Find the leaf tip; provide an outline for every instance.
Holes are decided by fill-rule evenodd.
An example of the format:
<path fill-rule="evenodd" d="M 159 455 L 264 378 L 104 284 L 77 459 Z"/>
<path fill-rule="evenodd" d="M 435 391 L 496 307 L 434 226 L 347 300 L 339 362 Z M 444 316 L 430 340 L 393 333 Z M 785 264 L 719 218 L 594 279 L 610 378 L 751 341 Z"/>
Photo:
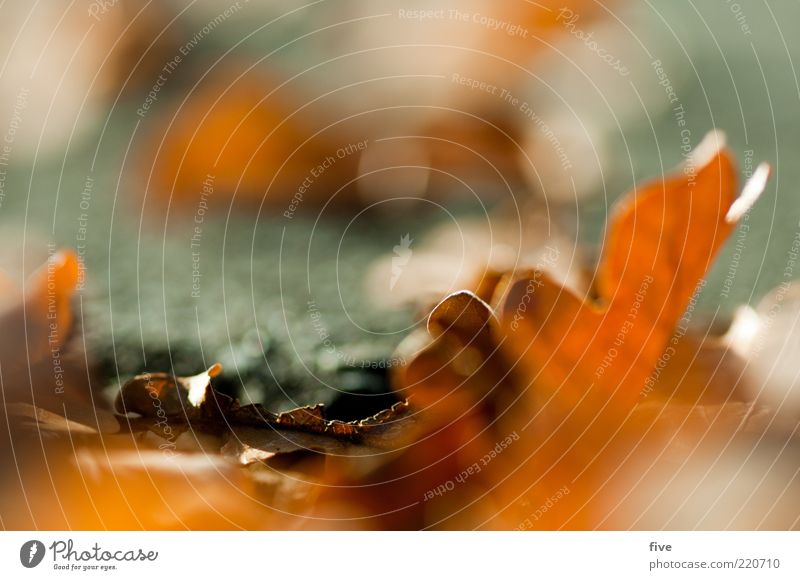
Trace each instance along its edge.
<path fill-rule="evenodd" d="M 213 378 L 219 375 L 223 368 L 222 364 L 218 362 L 217 362 L 209 368 L 206 372 L 210 378 Z"/>
<path fill-rule="evenodd" d="M 724 150 L 727 142 L 727 138 L 725 133 L 718 129 L 713 129 L 706 134 L 702 140 L 692 152 L 689 161 L 697 167 L 704 167 L 709 164 L 712 160 Z"/>
<path fill-rule="evenodd" d="M 731 206 L 725 217 L 726 222 L 730 224 L 738 222 L 747 211 L 749 211 L 762 194 L 770 177 L 772 169 L 769 163 L 761 162 L 745 184 L 740 195 Z"/>

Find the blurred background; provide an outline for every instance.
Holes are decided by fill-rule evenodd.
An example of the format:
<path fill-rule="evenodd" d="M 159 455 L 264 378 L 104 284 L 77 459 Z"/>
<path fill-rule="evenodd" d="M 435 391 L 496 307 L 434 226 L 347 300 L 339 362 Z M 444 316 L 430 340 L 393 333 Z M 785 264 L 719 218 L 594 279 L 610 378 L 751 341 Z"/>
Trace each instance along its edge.
<path fill-rule="evenodd" d="M 731 2 L 545 0 L 541 2 L 332 0 L 308 2 L 78 0 L 69 4 L 6 2 L 0 7 L 0 243 L 5 284 L 21 287 L 54 247 L 74 249 L 79 261 L 75 316 L 85 355 L 97 370 L 99 385 L 111 387 L 143 370 L 194 373 L 220 360 L 223 388 L 278 410 L 315 402 L 330 404 L 329 417 L 354 418 L 384 408 L 393 400 L 385 383 L 395 347 L 437 299 L 493 266 L 536 264 L 543 248 L 559 248 L 558 268 L 564 281 L 578 283 L 599 256 L 602 230 L 614 200 L 637 181 L 670 171 L 713 128 L 724 130 L 746 176 L 764 159 L 776 170 L 765 194 L 726 247 L 701 295 L 696 316 L 723 327 L 739 304 L 754 303 L 781 281 L 800 226 L 798 147 L 800 87 L 794 65 L 800 46 L 791 24 L 800 21 L 800 3 L 747 0 Z"/>

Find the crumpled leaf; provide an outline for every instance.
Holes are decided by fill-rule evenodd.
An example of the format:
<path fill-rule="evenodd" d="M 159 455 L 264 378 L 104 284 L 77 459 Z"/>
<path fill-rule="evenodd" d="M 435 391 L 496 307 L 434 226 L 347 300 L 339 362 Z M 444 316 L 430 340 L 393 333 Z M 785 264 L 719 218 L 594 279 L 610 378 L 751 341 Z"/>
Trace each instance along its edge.
<path fill-rule="evenodd" d="M 348 422 L 325 420 L 323 405 L 299 408 L 279 414 L 270 413 L 260 405 L 244 405 L 214 390 L 210 382 L 222 369 L 219 363 L 193 377 L 177 377 L 164 373 L 142 374 L 125 383 L 115 403 L 123 429 L 113 434 L 30 405 L 13 406 L 15 448 L 25 459 L 13 469 L 38 485 L 25 488 L 38 502 L 28 515 L 10 498 L 19 497 L 8 485 L 0 504 L 11 502 L 2 511 L 18 523 L 33 518 L 49 527 L 97 528 L 126 529 L 137 527 L 148 529 L 208 529 L 292 527 L 314 505 L 329 457 L 361 456 L 379 458 L 408 440 L 413 432 L 416 419 L 405 401 L 363 420 Z M 60 492 L 47 487 L 48 473 L 56 473 L 63 488 Z M 63 502 L 70 507 L 56 509 Z"/>
<path fill-rule="evenodd" d="M 275 415 L 264 410 L 261 405 L 233 406 L 223 413 L 224 420 L 234 436 L 248 442 L 248 446 L 266 449 L 274 446 L 277 452 L 284 452 L 283 445 L 292 445 L 299 449 L 313 450 L 329 453 L 364 453 L 364 449 L 392 448 L 402 443 L 415 424 L 415 419 L 407 402 L 399 402 L 389 408 L 363 420 L 348 422 L 324 419 L 323 405 L 299 408 Z"/>
<path fill-rule="evenodd" d="M 415 422 L 407 402 L 401 402 L 373 416 L 357 421 L 347 422 L 325 419 L 323 405 L 301 407 L 277 414 L 269 412 L 260 404 L 241 405 L 235 400 L 214 390 L 210 380 L 221 372 L 222 366 L 218 363 L 202 373 L 191 377 L 176 377 L 167 373 L 148 373 L 136 376 L 122 387 L 115 404 L 117 411 L 140 414 L 141 418 L 128 418 L 132 431 L 148 429 L 162 436 L 168 418 L 170 434 L 190 429 L 194 432 L 224 434 L 229 438 L 225 445 L 226 453 L 250 458 L 259 456 L 256 450 L 271 454 L 308 450 L 330 453 L 363 453 L 365 449 L 390 447 L 399 444 Z"/>
<path fill-rule="evenodd" d="M 132 412 L 148 417 L 154 417 L 159 415 L 172 416 L 196 412 L 204 400 L 210 380 L 221 372 L 222 368 L 221 364 L 215 364 L 207 370 L 197 375 L 189 377 L 177 377 L 168 373 L 147 373 L 136 376 L 124 384 L 115 401 L 115 409 L 122 414 Z"/>

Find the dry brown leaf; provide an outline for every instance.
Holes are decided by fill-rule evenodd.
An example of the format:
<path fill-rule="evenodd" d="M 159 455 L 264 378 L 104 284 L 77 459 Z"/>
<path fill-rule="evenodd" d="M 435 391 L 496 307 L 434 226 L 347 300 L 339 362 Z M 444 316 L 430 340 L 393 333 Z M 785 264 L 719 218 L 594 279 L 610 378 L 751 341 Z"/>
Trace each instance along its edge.
<path fill-rule="evenodd" d="M 241 406 L 238 402 L 215 391 L 211 385 L 211 379 L 221 371 L 221 365 L 216 364 L 206 371 L 191 377 L 178 377 L 165 373 L 147 373 L 135 377 L 122 386 L 115 405 L 118 411 L 141 415 L 127 417 L 128 426 L 133 431 L 149 430 L 159 436 L 178 434 L 187 432 L 224 435 L 223 453 L 245 464 L 277 454 L 310 451 L 331 454 L 368 454 L 400 445 L 409 435 L 416 421 L 407 403 L 402 402 L 371 417 L 358 421 L 347 422 L 325 419 L 323 405 L 301 407 L 277 414 L 271 413 L 258 404 Z"/>
<path fill-rule="evenodd" d="M 124 384 L 115 401 L 115 409 L 122 414 L 132 412 L 147 417 L 163 416 L 168 417 L 189 414 L 196 414 L 205 397 L 210 380 L 221 372 L 222 368 L 220 364 L 215 364 L 207 370 L 197 375 L 189 377 L 177 377 L 168 373 L 147 373 L 136 376 Z"/>

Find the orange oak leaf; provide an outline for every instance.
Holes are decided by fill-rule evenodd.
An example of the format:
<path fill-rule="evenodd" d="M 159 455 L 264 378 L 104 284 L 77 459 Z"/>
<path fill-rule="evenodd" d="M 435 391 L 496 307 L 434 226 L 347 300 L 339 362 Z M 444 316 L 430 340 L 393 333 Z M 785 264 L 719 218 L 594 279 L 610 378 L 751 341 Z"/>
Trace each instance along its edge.
<path fill-rule="evenodd" d="M 509 272 L 494 291 L 491 306 L 470 292 L 452 294 L 436 307 L 429 318 L 429 338 L 423 339 L 417 355 L 394 376 L 397 390 L 420 404 L 421 415 L 428 416 L 429 432 L 411 452 L 427 465 L 441 465 L 446 458 L 461 457 L 450 464 L 450 474 L 437 469 L 428 486 L 454 478 L 462 468 L 490 451 L 506 430 L 519 430 L 520 441 L 493 466 L 492 478 L 480 484 L 494 488 L 490 499 L 508 507 L 511 517 L 497 516 L 493 524 L 505 527 L 519 517 L 514 498 L 548 498 L 567 483 L 571 491 L 562 502 L 562 513 L 554 519 L 543 517 L 539 526 L 583 528 L 597 522 L 596 505 L 588 506 L 598 487 L 658 417 L 630 418 L 634 407 L 659 384 L 651 379 L 660 359 L 680 353 L 680 361 L 690 360 L 685 351 L 699 344 L 686 336 L 687 306 L 711 263 L 738 220 L 760 194 L 770 170 L 760 167 L 739 198 L 735 200 L 735 168 L 720 133 L 711 133 L 676 175 L 641 186 L 619 203 L 609 225 L 602 259 L 591 290 L 581 294 L 554 281 L 546 271 Z M 689 398 L 708 386 L 699 371 L 681 377 L 699 384 L 678 386 L 682 397 Z M 394 481 L 404 471 L 413 472 L 411 461 L 400 473 L 391 465 L 376 480 Z"/>
<path fill-rule="evenodd" d="M 558 402 L 571 410 L 581 401 L 588 401 L 587 416 L 594 416 L 599 408 L 626 411 L 639 400 L 660 357 L 672 347 L 669 342 L 703 276 L 737 222 L 732 211 L 735 199 L 735 169 L 730 154 L 724 150 L 722 134 L 711 132 L 677 175 L 641 186 L 618 205 L 610 221 L 602 259 L 595 276 L 595 294 L 579 296 L 558 286 L 545 272 L 520 276 L 509 283 L 500 307 L 511 353 L 534 381 L 539 396 L 557 395 Z M 522 315 L 515 319 L 519 305 L 528 307 Z"/>

